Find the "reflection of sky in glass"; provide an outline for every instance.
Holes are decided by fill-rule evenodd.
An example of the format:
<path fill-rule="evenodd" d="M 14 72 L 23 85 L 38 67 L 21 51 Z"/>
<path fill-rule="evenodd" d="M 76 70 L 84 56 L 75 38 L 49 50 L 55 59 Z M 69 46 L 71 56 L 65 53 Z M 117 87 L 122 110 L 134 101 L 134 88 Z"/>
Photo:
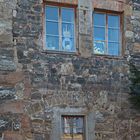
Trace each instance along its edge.
<path fill-rule="evenodd" d="M 62 22 L 72 22 L 73 24 L 74 20 L 74 10 L 69 8 L 62 8 Z"/>
<path fill-rule="evenodd" d="M 106 25 L 105 20 L 105 16 L 106 18 L 105 14 L 103 14 L 95 13 L 94 16 L 94 25 L 97 26 L 95 25 L 100 26 L 105 26 Z"/>
<path fill-rule="evenodd" d="M 64 8 L 52 6 L 46 6 L 45 13 L 46 11 L 46 45 L 49 50 L 53 50 L 66 51 L 74 52 L 75 51 L 74 30 L 74 9 L 72 8 Z M 60 39 L 62 42 L 59 43 Z M 59 30 L 60 29 L 62 30 Z"/>
<path fill-rule="evenodd" d="M 109 41 L 113 41 L 118 42 L 119 40 L 119 30 L 113 29 L 109 29 L 108 32 L 108 39 Z"/>
<path fill-rule="evenodd" d="M 117 43 L 108 43 L 108 53 L 111 55 L 117 55 L 115 56 L 119 55 L 119 44 Z"/>
<path fill-rule="evenodd" d="M 59 38 L 58 37 L 50 36 L 46 36 L 46 44 L 48 49 L 51 50 L 58 50 L 59 44 Z"/>
<path fill-rule="evenodd" d="M 54 7 L 46 6 L 46 19 L 49 20 L 57 20 L 58 22 L 58 7 Z"/>
<path fill-rule="evenodd" d="M 120 51 L 119 49 L 120 45 L 120 16 L 116 15 L 107 14 L 99 13 L 94 13 L 93 20 L 94 31 L 93 35 L 94 39 L 94 52 L 98 54 L 106 54 L 115 55 L 119 55 Z M 104 42 L 108 42 L 108 44 L 106 47 L 106 43 Z M 106 36 L 107 35 L 109 36 Z"/>
<path fill-rule="evenodd" d="M 108 15 L 108 27 L 111 27 L 116 28 L 120 26 L 119 20 L 120 22 L 119 16 L 115 15 Z"/>
<path fill-rule="evenodd" d="M 100 27 L 102 28 L 95 27 L 94 30 L 94 36 L 95 40 L 105 40 L 105 28 L 103 27 L 104 28 Z"/>
<path fill-rule="evenodd" d="M 46 30 L 47 34 L 54 35 L 58 35 L 58 23 L 56 22 L 46 22 Z"/>

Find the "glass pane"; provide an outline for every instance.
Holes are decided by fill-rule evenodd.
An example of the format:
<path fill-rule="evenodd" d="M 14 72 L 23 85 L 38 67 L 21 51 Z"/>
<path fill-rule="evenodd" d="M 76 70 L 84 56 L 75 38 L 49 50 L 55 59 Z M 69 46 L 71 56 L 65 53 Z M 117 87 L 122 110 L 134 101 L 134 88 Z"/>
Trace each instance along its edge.
<path fill-rule="evenodd" d="M 59 50 L 59 38 L 57 37 L 50 36 L 46 36 L 46 41 L 47 49 L 50 50 Z"/>
<path fill-rule="evenodd" d="M 119 30 L 111 29 L 109 29 L 108 32 L 108 40 L 110 41 L 114 41 L 119 42 Z"/>
<path fill-rule="evenodd" d="M 74 25 L 72 24 L 64 24 L 63 22 L 62 27 L 62 36 L 65 37 L 74 37 Z"/>
<path fill-rule="evenodd" d="M 104 27 L 98 28 L 100 27 L 95 27 L 94 30 L 94 39 L 97 40 L 105 40 L 105 28 Z"/>
<path fill-rule="evenodd" d="M 57 35 L 58 35 L 58 23 L 56 22 L 51 22 L 47 21 L 46 24 L 46 34 Z"/>
<path fill-rule="evenodd" d="M 74 23 L 74 9 L 66 8 L 62 8 L 62 21 L 65 22 L 63 21 L 67 22 L 71 22 Z"/>
<path fill-rule="evenodd" d="M 93 24 L 97 26 L 105 26 L 106 22 L 106 18 L 105 20 L 106 15 L 105 14 L 101 14 L 97 13 L 99 14 L 95 13 L 93 14 L 94 16 L 93 20 L 94 18 Z"/>
<path fill-rule="evenodd" d="M 70 134 L 70 123 L 71 121 L 69 117 L 64 117 L 63 120 L 63 132 L 66 134 Z"/>
<path fill-rule="evenodd" d="M 118 56 L 119 54 L 119 44 L 117 43 L 108 43 L 108 54 L 113 55 L 114 55 Z"/>
<path fill-rule="evenodd" d="M 80 134 L 84 133 L 83 129 L 84 131 L 84 122 L 83 117 L 79 117 L 65 116 L 67 117 L 63 117 L 62 120 L 63 132 L 66 134 Z"/>
<path fill-rule="evenodd" d="M 71 52 L 75 51 L 74 43 L 74 39 L 70 38 L 65 37 L 67 38 L 63 37 L 62 40 L 62 50 L 65 51 Z"/>
<path fill-rule="evenodd" d="M 46 6 L 46 19 L 51 20 L 57 20 L 58 22 L 58 7 L 52 7 Z"/>
<path fill-rule="evenodd" d="M 76 118 L 76 124 L 77 128 L 76 129 L 77 133 L 83 133 L 83 126 L 84 128 L 83 123 L 83 118 Z"/>
<path fill-rule="evenodd" d="M 120 26 L 120 17 L 116 15 L 108 15 L 108 25 L 109 27 L 113 27 L 116 28 Z"/>
<path fill-rule="evenodd" d="M 100 41 L 96 42 L 98 41 L 95 41 L 94 46 L 94 53 L 99 54 L 104 54 L 105 52 L 105 42 Z"/>

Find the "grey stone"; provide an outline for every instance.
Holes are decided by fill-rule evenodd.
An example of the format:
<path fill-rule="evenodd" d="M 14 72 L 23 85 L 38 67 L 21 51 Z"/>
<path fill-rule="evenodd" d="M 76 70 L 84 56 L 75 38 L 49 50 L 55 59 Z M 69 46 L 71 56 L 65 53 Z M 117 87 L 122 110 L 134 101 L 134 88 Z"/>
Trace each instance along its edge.
<path fill-rule="evenodd" d="M 126 31 L 125 34 L 126 37 L 132 39 L 134 36 L 134 32 L 130 31 Z"/>
<path fill-rule="evenodd" d="M 16 96 L 15 95 L 16 93 L 14 88 L 8 87 L 0 87 L 0 100 L 4 100 L 15 99 Z"/>
<path fill-rule="evenodd" d="M 16 66 L 15 62 L 14 62 L 10 60 L 0 60 L 0 70 L 3 71 L 15 71 L 16 70 Z"/>

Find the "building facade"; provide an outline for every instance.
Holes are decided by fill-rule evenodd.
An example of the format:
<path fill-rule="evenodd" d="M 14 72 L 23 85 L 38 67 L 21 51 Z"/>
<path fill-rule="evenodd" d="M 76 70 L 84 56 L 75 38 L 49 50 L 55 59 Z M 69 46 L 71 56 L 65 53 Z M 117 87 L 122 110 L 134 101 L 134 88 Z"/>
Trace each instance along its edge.
<path fill-rule="evenodd" d="M 129 102 L 129 64 L 130 58 L 138 67 L 140 64 L 140 0 L 0 0 L 0 139 L 3 140 L 140 140 L 140 114 L 132 108 Z"/>

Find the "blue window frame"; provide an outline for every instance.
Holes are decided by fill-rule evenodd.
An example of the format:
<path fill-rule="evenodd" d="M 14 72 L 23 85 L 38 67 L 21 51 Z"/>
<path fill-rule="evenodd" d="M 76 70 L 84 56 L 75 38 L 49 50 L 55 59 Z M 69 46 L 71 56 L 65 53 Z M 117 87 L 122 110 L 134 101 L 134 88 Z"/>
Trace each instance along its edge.
<path fill-rule="evenodd" d="M 65 7 L 51 6 L 47 5 L 45 8 L 45 19 L 46 17 L 45 23 L 46 27 L 45 34 L 46 40 L 45 38 L 46 49 L 48 50 L 57 51 L 74 52 L 75 52 L 75 17 L 75 12 L 74 8 Z"/>
<path fill-rule="evenodd" d="M 94 47 L 94 53 L 97 54 L 103 54 L 110 55 L 119 56 L 121 51 L 121 41 L 120 24 L 120 15 L 111 14 L 95 12 L 93 14 L 93 29 L 94 27 L 93 36 L 94 44 L 93 49 Z"/>

